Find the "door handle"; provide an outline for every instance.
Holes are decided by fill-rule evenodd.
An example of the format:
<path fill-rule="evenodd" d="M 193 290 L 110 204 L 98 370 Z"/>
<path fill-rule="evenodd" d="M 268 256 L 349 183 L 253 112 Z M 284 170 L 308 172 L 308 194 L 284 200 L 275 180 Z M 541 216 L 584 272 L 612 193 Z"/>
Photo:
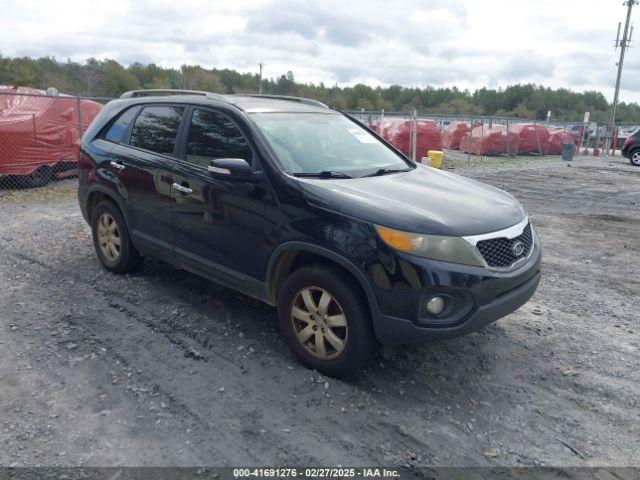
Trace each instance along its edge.
<path fill-rule="evenodd" d="M 190 188 L 174 182 L 171 187 L 179 191 L 184 194 L 189 194 L 193 193 L 193 190 Z"/>
<path fill-rule="evenodd" d="M 120 171 L 124 170 L 125 168 L 126 167 L 122 164 L 111 160 L 110 165 Z"/>

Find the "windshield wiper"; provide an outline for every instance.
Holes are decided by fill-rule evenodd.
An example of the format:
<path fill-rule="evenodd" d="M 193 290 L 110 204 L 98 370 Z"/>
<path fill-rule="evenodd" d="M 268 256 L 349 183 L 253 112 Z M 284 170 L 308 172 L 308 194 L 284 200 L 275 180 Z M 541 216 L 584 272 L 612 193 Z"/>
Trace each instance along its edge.
<path fill-rule="evenodd" d="M 379 176 L 383 175 L 395 173 L 406 172 L 410 170 L 408 169 L 395 169 L 385 168 L 381 168 L 379 169 L 373 173 L 364 176 L 367 177 Z"/>
<path fill-rule="evenodd" d="M 349 175 L 338 171 L 324 170 L 317 173 L 304 173 L 306 172 L 297 173 L 292 174 L 297 177 L 302 177 L 325 178 L 354 178 Z"/>

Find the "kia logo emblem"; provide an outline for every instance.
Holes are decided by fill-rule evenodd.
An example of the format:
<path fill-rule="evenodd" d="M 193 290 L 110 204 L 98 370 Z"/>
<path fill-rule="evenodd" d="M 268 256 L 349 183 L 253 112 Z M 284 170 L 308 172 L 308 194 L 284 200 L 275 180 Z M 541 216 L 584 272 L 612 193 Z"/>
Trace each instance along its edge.
<path fill-rule="evenodd" d="M 525 245 L 520 241 L 516 241 L 512 246 L 512 251 L 514 256 L 518 257 L 522 255 L 525 251 Z"/>

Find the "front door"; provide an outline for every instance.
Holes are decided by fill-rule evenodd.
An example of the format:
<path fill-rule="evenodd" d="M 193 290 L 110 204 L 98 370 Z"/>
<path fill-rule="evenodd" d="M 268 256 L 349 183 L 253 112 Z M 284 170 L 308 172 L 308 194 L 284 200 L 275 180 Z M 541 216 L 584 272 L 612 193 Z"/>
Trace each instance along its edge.
<path fill-rule="evenodd" d="M 209 275 L 246 290 L 259 290 L 266 261 L 266 248 L 264 234 L 264 220 L 265 200 L 270 194 L 264 179 L 258 183 L 224 180 L 213 177 L 208 170 L 211 161 L 220 158 L 241 158 L 247 160 L 255 171 L 261 170 L 257 156 L 249 142 L 236 123 L 222 111 L 201 107 L 193 107 L 189 113 L 182 155 L 173 170 L 172 209 L 173 234 L 176 258 L 182 263 L 198 270 L 205 270 Z"/>

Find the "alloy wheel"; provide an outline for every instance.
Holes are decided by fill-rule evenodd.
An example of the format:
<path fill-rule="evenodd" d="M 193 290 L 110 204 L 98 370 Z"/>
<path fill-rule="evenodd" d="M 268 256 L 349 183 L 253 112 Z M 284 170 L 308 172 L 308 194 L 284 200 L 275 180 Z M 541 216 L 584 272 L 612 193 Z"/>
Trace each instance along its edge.
<path fill-rule="evenodd" d="M 111 215 L 107 213 L 104 213 L 99 217 L 97 226 L 98 242 L 102 253 L 109 262 L 114 263 L 118 261 L 121 251 L 121 238 L 117 223 Z"/>
<path fill-rule="evenodd" d="M 634 153 L 631 158 L 632 163 L 637 166 L 640 166 L 640 151 Z"/>
<path fill-rule="evenodd" d="M 294 333 L 299 343 L 313 356 L 320 359 L 327 360 L 336 358 L 344 351 L 348 338 L 348 328 L 345 312 L 329 291 L 318 287 L 305 287 L 297 293 L 291 305 L 291 320 Z"/>

